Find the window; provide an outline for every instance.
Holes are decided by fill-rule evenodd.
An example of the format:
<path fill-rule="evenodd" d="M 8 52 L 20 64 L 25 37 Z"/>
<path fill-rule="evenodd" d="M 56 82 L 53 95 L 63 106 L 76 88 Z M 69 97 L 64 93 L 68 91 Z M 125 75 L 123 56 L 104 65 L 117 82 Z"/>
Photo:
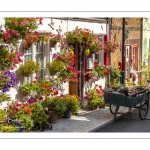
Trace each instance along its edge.
<path fill-rule="evenodd" d="M 29 77 L 25 77 L 24 83 L 25 82 L 31 82 L 36 76 L 40 76 L 42 78 L 46 75 L 45 73 L 46 57 L 45 53 L 46 49 L 46 43 L 43 42 L 43 40 L 41 41 L 35 45 L 35 44 L 32 45 L 29 50 L 24 50 L 24 60 L 31 59 L 36 62 L 40 63 L 41 69 L 41 71 L 36 74 L 33 74 Z"/>
<path fill-rule="evenodd" d="M 99 54 L 95 54 L 95 58 L 94 58 L 96 62 L 97 62 L 102 65 L 104 65 L 104 50 L 101 50 Z M 103 42 L 104 38 L 104 35 L 98 35 L 100 39 L 101 38 Z"/>

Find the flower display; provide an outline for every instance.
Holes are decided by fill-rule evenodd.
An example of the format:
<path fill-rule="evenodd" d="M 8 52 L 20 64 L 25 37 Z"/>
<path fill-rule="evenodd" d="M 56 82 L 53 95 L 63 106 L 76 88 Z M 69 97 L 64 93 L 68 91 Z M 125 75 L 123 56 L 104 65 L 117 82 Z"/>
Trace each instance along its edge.
<path fill-rule="evenodd" d="M 94 66 L 93 70 L 97 72 L 99 77 L 103 78 L 109 74 L 110 70 L 111 69 L 109 69 L 104 65 L 102 65 L 95 63 L 94 62 Z"/>
<path fill-rule="evenodd" d="M 88 52 L 90 53 L 88 54 L 97 52 L 103 49 L 104 47 L 104 45 L 100 37 L 99 39 L 99 36 L 95 35 L 94 32 L 88 29 L 84 28 L 79 28 L 77 27 L 73 30 L 65 33 L 65 38 L 62 40 L 67 42 L 69 43 L 73 43 L 77 42 L 85 44 L 87 49 L 89 49 L 90 52 Z"/>
<path fill-rule="evenodd" d="M 40 19 L 38 18 L 27 18 L 23 17 L 25 18 L 18 17 L 18 18 L 13 17 L 11 18 L 5 18 L 5 23 L 4 27 L 5 27 L 4 37 L 4 41 L 8 43 L 11 42 L 16 42 L 20 39 L 24 39 L 26 35 L 28 32 L 29 31 L 33 31 L 37 29 L 38 27 L 38 22 L 36 22 Z"/>
<path fill-rule="evenodd" d="M 31 32 L 33 31 L 29 31 L 26 35 L 23 41 L 23 46 L 25 50 L 26 48 L 26 50 L 30 48 L 33 43 L 35 44 L 39 42 L 39 41 L 43 39 L 41 38 L 39 38 L 39 33 L 37 31 Z"/>
<path fill-rule="evenodd" d="M 10 72 L 8 69 L 7 71 L 1 72 L 0 75 L 0 91 L 1 89 L 3 93 L 10 91 L 11 88 L 15 88 L 19 82 L 19 79 L 17 78 L 16 77 L 14 73 L 15 72 Z"/>
<path fill-rule="evenodd" d="M 51 41 L 56 42 L 60 42 L 63 36 L 62 35 L 58 33 L 59 34 L 55 34 L 51 32 L 49 33 L 50 39 Z"/>
<path fill-rule="evenodd" d="M 112 52 L 113 52 L 119 47 L 118 43 L 116 43 L 110 40 L 109 40 L 105 42 L 104 43 L 104 51 L 109 54 Z"/>
<path fill-rule="evenodd" d="M 14 50 L 10 50 L 6 47 L 2 47 L 4 48 L 0 49 L 0 59 L 1 69 L 3 70 L 7 70 L 9 69 L 14 70 L 17 66 L 15 65 L 22 63 L 23 61 L 21 57 L 22 55 L 22 53 L 18 51 Z"/>
<path fill-rule="evenodd" d="M 110 75 L 110 80 L 109 85 L 119 85 L 120 83 L 121 72 L 118 67 L 110 66 L 109 65 Z"/>
<path fill-rule="evenodd" d="M 93 87 L 90 91 L 89 90 L 85 98 L 89 101 L 88 102 L 90 109 L 95 109 L 99 107 L 100 105 L 104 103 L 104 98 L 103 100 L 104 92 L 101 85 L 96 85 L 98 84 L 94 85 L 94 89 Z"/>
<path fill-rule="evenodd" d="M 25 63 L 20 65 L 17 71 L 18 74 L 24 76 L 28 76 L 34 73 L 36 73 L 40 71 L 40 64 L 36 62 L 35 62 L 32 60 L 26 60 Z"/>

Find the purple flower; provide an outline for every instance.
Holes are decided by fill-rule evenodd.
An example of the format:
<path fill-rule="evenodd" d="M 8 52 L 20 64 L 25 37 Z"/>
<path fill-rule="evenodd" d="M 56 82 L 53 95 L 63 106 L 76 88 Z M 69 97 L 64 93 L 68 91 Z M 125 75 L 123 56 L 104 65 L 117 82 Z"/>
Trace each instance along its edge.
<path fill-rule="evenodd" d="M 19 82 L 19 79 L 17 78 L 16 77 L 14 73 L 15 72 L 11 72 L 8 70 L 6 71 L 4 71 L 3 74 L 0 74 L 0 80 L 3 81 L 4 84 L 3 85 L 2 89 L 1 89 L 3 93 L 6 92 L 10 91 L 10 88 L 13 88 L 11 87 L 15 88 Z"/>
<path fill-rule="evenodd" d="M 55 52 L 52 56 L 52 59 L 57 58 L 55 57 L 57 56 Z"/>
<path fill-rule="evenodd" d="M 51 80 L 50 78 L 50 82 L 53 82 L 52 78 Z"/>

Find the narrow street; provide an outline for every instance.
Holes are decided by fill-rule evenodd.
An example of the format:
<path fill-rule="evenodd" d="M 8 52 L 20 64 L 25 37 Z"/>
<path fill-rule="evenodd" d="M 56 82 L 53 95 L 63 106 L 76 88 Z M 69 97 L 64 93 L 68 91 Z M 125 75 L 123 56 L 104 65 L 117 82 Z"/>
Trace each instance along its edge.
<path fill-rule="evenodd" d="M 96 131 L 94 132 L 150 132 L 150 120 L 141 120 L 139 117 L 139 109 L 135 109 L 131 112 L 133 113 L 126 113 L 121 115 L 116 121 L 117 122 L 112 122 L 112 123 L 99 129 Z M 150 108 L 149 106 L 148 115 L 147 113 L 147 118 L 150 118 Z"/>

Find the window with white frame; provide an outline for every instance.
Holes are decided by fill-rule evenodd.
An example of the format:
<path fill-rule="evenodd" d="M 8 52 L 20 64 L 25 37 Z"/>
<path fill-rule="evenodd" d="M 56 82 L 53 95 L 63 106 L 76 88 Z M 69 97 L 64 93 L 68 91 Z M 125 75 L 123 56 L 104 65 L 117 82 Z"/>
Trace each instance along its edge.
<path fill-rule="evenodd" d="M 100 63 L 98 64 L 104 65 L 104 50 L 101 50 L 100 53 L 96 54 L 98 53 L 95 54 L 95 58 L 94 58 L 96 62 Z M 102 39 L 103 42 L 104 36 L 102 33 L 101 35 L 97 34 L 99 37 L 100 38 Z"/>
<path fill-rule="evenodd" d="M 35 74 L 33 74 L 29 77 L 25 77 L 24 83 L 25 82 L 31 82 L 36 76 L 40 76 L 40 78 L 43 78 L 45 74 L 44 70 L 45 66 L 46 62 L 45 64 L 46 58 L 45 53 L 44 48 L 45 50 L 45 44 L 42 39 L 39 43 L 35 44 L 32 45 L 28 50 L 24 50 L 24 60 L 32 59 L 34 61 L 39 63 L 41 68 L 41 71 Z"/>

